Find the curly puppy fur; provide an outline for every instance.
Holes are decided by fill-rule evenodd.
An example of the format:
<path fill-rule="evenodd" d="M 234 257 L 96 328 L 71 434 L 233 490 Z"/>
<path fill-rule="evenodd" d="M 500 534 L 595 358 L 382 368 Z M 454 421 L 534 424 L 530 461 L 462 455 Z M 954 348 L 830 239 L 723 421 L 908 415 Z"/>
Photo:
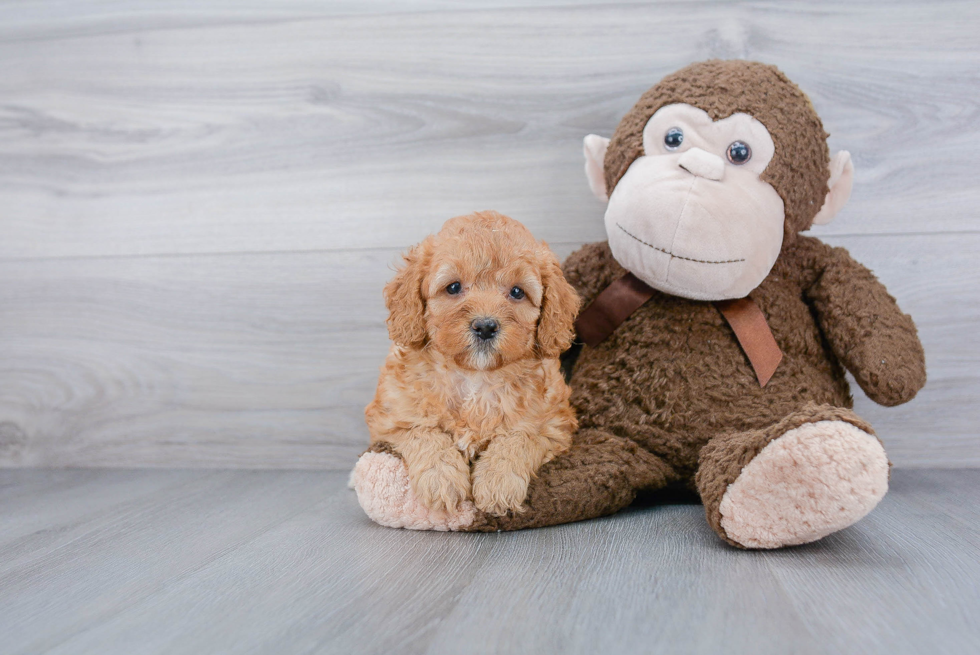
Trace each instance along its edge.
<path fill-rule="evenodd" d="M 536 241 L 523 225 L 494 211 L 449 219 L 438 234 L 429 237 L 404 256 L 405 264 L 385 288 L 389 333 L 394 343 L 382 369 L 375 399 L 365 410 L 372 443 L 389 442 L 405 462 L 414 493 L 430 509 L 452 513 L 470 497 L 480 510 L 495 516 L 520 511 L 530 482 L 540 466 L 568 448 L 577 423 L 569 402 L 570 391 L 561 376 L 558 357 L 569 345 L 580 300 L 564 278 L 558 261 L 545 243 Z M 489 335 L 486 322 L 497 325 Z"/>

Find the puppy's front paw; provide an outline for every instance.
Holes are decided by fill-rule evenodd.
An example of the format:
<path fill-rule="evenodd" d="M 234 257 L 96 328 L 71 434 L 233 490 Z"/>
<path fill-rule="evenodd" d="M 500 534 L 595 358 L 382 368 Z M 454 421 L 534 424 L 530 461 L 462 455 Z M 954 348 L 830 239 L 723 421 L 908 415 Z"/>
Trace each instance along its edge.
<path fill-rule="evenodd" d="M 460 456 L 458 462 L 438 461 L 419 471 L 414 475 L 412 485 L 417 497 L 424 505 L 433 510 L 454 513 L 463 501 L 468 499 L 470 492 L 469 468 Z"/>
<path fill-rule="evenodd" d="M 505 515 L 508 511 L 522 512 L 530 480 L 528 476 L 505 460 L 490 458 L 483 458 L 477 462 L 474 472 L 472 489 L 474 502 L 477 508 L 488 514 L 499 516 Z"/>

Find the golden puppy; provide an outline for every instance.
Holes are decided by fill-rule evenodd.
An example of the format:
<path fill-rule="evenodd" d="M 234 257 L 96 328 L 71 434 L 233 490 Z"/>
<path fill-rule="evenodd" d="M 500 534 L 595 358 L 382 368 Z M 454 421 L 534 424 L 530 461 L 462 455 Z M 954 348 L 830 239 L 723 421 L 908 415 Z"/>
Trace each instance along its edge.
<path fill-rule="evenodd" d="M 413 489 L 420 501 L 435 510 L 454 511 L 459 503 L 471 497 L 479 510 L 498 515 L 521 510 L 531 478 L 540 466 L 569 447 L 577 422 L 568 401 L 570 392 L 560 372 L 558 356 L 569 346 L 580 299 L 565 280 L 555 255 L 519 222 L 492 211 L 449 219 L 438 234 L 428 237 L 404 256 L 405 265 L 385 288 L 389 333 L 394 343 L 382 369 L 375 398 L 365 411 L 372 442 L 390 442 L 404 460 Z"/>

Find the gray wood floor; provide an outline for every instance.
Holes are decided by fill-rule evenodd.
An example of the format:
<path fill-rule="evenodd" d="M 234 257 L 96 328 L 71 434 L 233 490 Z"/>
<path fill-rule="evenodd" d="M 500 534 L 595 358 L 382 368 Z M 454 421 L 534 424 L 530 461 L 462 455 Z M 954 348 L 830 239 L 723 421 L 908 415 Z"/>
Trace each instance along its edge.
<path fill-rule="evenodd" d="M 342 473 L 305 471 L 0 470 L 0 653 L 14 654 L 393 653 L 813 653 L 964 654 L 977 652 L 980 636 L 980 470 L 897 470 L 889 493 L 874 513 L 857 525 L 816 544 L 774 552 L 744 552 L 726 546 L 707 528 L 700 505 L 641 503 L 611 518 L 535 531 L 482 535 L 419 533 L 381 528 L 364 518 Z"/>
<path fill-rule="evenodd" d="M 404 0 L 279 1 L 237 0 L 0 0 L 0 467 L 32 466 L 349 468 L 368 439 L 362 416 L 387 347 L 381 290 L 399 253 L 454 215 L 488 207 L 512 214 L 564 255 L 582 243 L 603 238 L 602 205 L 591 197 L 583 173 L 581 138 L 591 132 L 607 135 L 641 93 L 665 74 L 697 59 L 744 57 L 777 64 L 810 95 L 830 134 L 831 148 L 851 150 L 857 170 L 852 201 L 832 224 L 814 231 L 871 266 L 918 323 L 928 359 L 929 384 L 912 404 L 886 411 L 857 393 L 857 410 L 874 423 L 898 466 L 980 466 L 980 278 L 977 212 L 980 205 L 980 4 L 973 0 L 829 0 L 818 3 L 683 1 L 640 3 L 599 0 Z"/>

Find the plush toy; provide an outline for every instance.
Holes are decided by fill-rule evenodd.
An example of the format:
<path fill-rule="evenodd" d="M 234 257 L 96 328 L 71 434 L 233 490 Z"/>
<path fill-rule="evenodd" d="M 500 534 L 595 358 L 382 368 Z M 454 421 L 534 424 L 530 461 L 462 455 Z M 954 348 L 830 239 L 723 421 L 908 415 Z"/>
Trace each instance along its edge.
<path fill-rule="evenodd" d="M 845 368 L 872 400 L 889 407 L 910 401 L 926 381 L 924 354 L 913 323 L 872 273 L 844 251 L 798 233 L 830 220 L 849 198 L 854 169 L 846 152 L 829 155 L 824 128 L 807 97 L 775 67 L 746 61 L 707 61 L 683 68 L 648 90 L 622 120 L 610 141 L 591 134 L 585 141 L 586 171 L 592 191 L 608 202 L 605 218 L 608 241 L 584 246 L 567 259 L 563 272 L 582 298 L 584 308 L 576 324 L 582 347 L 570 381 L 580 426 L 571 449 L 544 466 L 530 486 L 524 510 L 497 518 L 466 506 L 450 516 L 426 511 L 412 496 L 402 463 L 381 444 L 362 456 L 351 477 L 363 508 L 380 524 L 403 527 L 478 531 L 509 530 L 570 522 L 612 513 L 628 505 L 638 492 L 682 483 L 701 495 L 709 524 L 727 543 L 744 548 L 772 548 L 814 541 L 856 522 L 876 505 L 888 489 L 889 461 L 871 426 L 853 412 Z"/>

